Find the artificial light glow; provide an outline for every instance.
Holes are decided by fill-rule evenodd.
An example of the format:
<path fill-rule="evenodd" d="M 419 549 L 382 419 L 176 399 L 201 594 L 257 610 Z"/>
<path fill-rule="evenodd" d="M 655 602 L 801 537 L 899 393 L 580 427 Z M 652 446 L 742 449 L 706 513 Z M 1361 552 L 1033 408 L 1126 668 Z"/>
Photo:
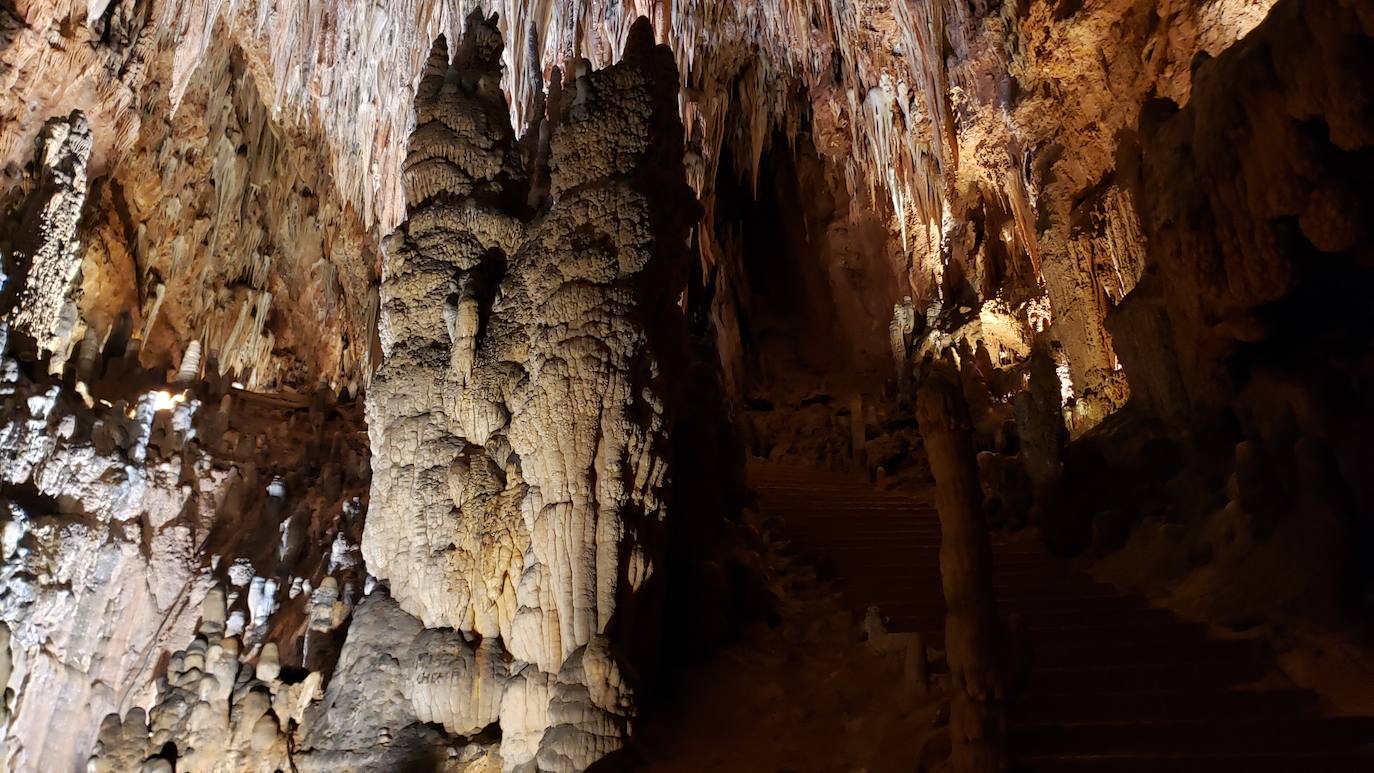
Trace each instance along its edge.
<path fill-rule="evenodd" d="M 160 390 L 154 393 L 154 408 L 155 412 L 159 412 L 172 409 L 181 403 L 185 401 L 185 392 L 173 394 L 164 390 Z"/>

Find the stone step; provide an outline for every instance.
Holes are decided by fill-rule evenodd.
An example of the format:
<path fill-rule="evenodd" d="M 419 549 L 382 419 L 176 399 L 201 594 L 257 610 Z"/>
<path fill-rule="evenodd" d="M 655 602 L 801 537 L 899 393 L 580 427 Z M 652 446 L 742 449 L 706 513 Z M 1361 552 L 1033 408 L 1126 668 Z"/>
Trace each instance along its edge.
<path fill-rule="evenodd" d="M 1076 664 L 1064 665 L 1038 665 L 1033 668 L 1030 678 L 1030 688 L 1051 693 L 1099 692 L 1103 690 L 1122 691 L 1137 691 L 1164 687 L 1221 689 L 1256 682 L 1264 677 L 1270 669 L 1251 660 L 1222 660 L 1205 662 Z"/>
<path fill-rule="evenodd" d="M 1129 692 L 1100 691 L 1089 694 L 1076 693 L 1070 694 L 1033 691 L 1022 696 L 1012 708 L 1013 718 L 1035 722 L 1066 723 L 1090 721 L 1167 720 L 1228 720 L 1242 718 L 1262 718 L 1279 719 L 1316 714 L 1317 702 L 1314 696 L 1297 690 L 1224 690 L 1210 691 L 1188 690 L 1153 690 Z"/>
<path fill-rule="evenodd" d="M 993 538 L 993 583 L 1001 613 L 1017 615 L 1029 634 L 1032 668 L 1026 691 L 1011 711 L 1011 744 L 1017 759 L 1012 770 L 1033 773 L 1180 773 L 1226 771 L 1253 773 L 1374 772 L 1374 721 L 1321 718 L 1314 696 L 1297 690 L 1246 690 L 1272 672 L 1271 657 L 1262 641 L 1213 637 L 1206 626 L 1183 620 L 1089 578 L 1070 564 L 1051 558 L 1031 536 L 996 534 Z M 946 613 L 938 559 L 941 537 L 938 516 L 926 497 L 877 492 L 861 477 L 750 465 L 760 507 L 766 515 L 779 517 L 789 552 L 815 562 L 857 614 L 876 604 L 893 632 L 919 631 L 931 647 L 942 648 Z"/>
<path fill-rule="evenodd" d="M 1374 755 L 1358 752 L 1318 751 L 1300 753 L 1185 755 L 1153 754 L 1127 755 L 1021 755 L 1013 764 L 1012 773 L 1320 773 L 1368 773 L 1374 769 Z"/>
<path fill-rule="evenodd" d="M 1369 752 L 1368 743 L 1374 736 L 1374 718 L 1319 718 L 1286 717 L 1281 718 L 1132 721 L 1098 721 L 1067 723 L 1020 722 L 1013 725 L 1009 739 L 1011 749 L 1020 754 L 1031 755 L 1068 754 L 1076 755 L 1229 754 L 1233 755 L 1288 754 L 1328 750 L 1335 748 Z"/>

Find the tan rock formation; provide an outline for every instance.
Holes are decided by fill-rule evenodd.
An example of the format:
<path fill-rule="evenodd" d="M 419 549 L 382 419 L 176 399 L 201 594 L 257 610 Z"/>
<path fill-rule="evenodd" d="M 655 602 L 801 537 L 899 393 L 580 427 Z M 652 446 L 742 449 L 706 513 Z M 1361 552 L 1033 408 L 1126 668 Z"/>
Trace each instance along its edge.
<path fill-rule="evenodd" d="M 301 721 L 301 711 L 319 688 L 319 675 L 314 673 L 298 684 L 286 685 L 280 679 L 274 651 L 264 652 L 256 667 L 240 661 L 240 640 L 224 636 L 222 621 L 215 619 L 222 614 L 223 597 L 217 589 L 210 595 L 197 635 L 188 647 L 172 654 L 164 677 L 159 680 L 157 700 L 149 710 L 135 708 L 123 716 L 112 714 L 103 721 L 88 770 L 100 773 L 131 770 L 159 770 L 230 771 L 271 771 L 291 769 L 286 723 Z"/>
<path fill-rule="evenodd" d="M 305 710 L 293 761 L 300 770 L 400 769 L 437 755 L 445 759 L 447 741 L 424 724 L 432 721 L 459 735 L 475 735 L 499 719 L 504 691 L 510 678 L 508 663 L 495 639 L 471 644 L 457 631 L 428 629 L 380 590 L 364 599 L 355 612 L 346 643 L 323 699 Z"/>
<path fill-rule="evenodd" d="M 918 419 L 935 484 L 935 495 L 941 526 L 940 567 L 946 602 L 946 647 L 951 679 L 951 768 L 962 773 L 994 773 L 1007 770 L 1006 721 L 1007 680 L 1004 673 L 1003 626 L 997 614 L 993 585 L 990 541 L 982 510 L 982 496 L 973 444 L 973 426 L 959 386 L 957 372 L 942 362 L 923 374 L 918 396 Z"/>
<path fill-rule="evenodd" d="M 516 660 L 518 698 L 502 701 L 501 715 L 516 723 L 504 759 L 508 768 L 536 760 L 542 770 L 579 770 L 618 746 L 634 704 L 610 645 L 613 619 L 634 615 L 659 564 L 659 534 L 667 514 L 666 421 L 653 341 L 643 319 L 655 302 L 670 295 L 682 230 L 656 209 L 687 198 L 685 182 L 671 168 L 681 151 L 669 130 L 675 79 L 665 51 L 654 49 L 647 27 L 639 28 L 622 64 L 594 73 L 584 63 L 550 105 L 548 209 L 531 218 L 526 212 L 525 180 L 499 84 L 500 36 L 493 23 L 473 17 L 452 66 L 442 40 L 436 47 L 417 94 L 417 123 L 406 168 L 412 215 L 392 240 L 382 292 L 383 363 L 368 391 L 368 418 L 374 453 L 374 486 L 362 552 L 371 572 L 389 582 L 397 602 L 428 626 L 455 627 Z M 454 692 L 472 691 L 477 669 L 457 669 L 441 679 Z M 452 733 L 470 733 L 472 727 L 444 722 Z"/>

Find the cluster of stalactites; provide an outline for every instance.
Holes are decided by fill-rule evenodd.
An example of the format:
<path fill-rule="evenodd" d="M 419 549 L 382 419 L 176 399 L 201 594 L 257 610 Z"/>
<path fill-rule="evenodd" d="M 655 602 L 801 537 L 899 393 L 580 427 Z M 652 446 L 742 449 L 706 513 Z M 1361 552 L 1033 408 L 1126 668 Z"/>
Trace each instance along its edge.
<path fill-rule="evenodd" d="M 177 35 L 174 100 L 208 47 L 216 22 L 223 19 L 248 50 L 261 53 L 249 59 L 275 113 L 299 124 L 319 123 L 334 149 L 335 176 L 345 196 L 380 231 L 392 230 L 406 215 L 401 172 L 412 115 L 409 103 L 423 69 L 428 42 L 441 34 L 456 40 L 463 16 L 475 6 L 496 14 L 505 41 L 503 81 L 513 124 L 522 130 L 535 120 L 552 71 L 585 59 L 596 69 L 622 59 L 631 24 L 642 15 L 652 22 L 657 40 L 670 46 L 682 77 L 681 116 L 705 164 L 691 181 L 699 193 L 709 181 L 726 137 L 725 115 L 734 108 L 747 135 L 742 161 L 755 164 L 775 127 L 794 134 L 803 127 L 787 95 L 801 86 L 824 98 L 812 108 L 837 125 L 849 124 L 854 153 L 848 164 L 855 184 L 886 191 L 900 222 L 938 223 L 941 165 L 955 161 L 951 119 L 939 42 L 945 29 L 941 4 L 896 4 L 895 17 L 876 27 L 853 4 L 804 0 L 754 4 L 720 0 L 627 0 L 623 2 L 496 0 L 404 0 L 387 8 L 341 4 L 268 3 L 261 0 L 168 4 L 162 22 Z M 736 91 L 729 86 L 741 74 L 751 74 Z"/>

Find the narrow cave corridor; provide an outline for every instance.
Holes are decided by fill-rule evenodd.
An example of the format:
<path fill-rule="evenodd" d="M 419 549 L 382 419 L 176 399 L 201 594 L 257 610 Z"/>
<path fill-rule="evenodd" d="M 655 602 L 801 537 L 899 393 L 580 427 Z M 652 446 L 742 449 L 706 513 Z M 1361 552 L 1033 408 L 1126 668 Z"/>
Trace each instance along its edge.
<path fill-rule="evenodd" d="M 740 337 L 746 352 L 748 378 L 746 393 L 794 388 L 801 382 L 821 383 L 847 379 L 852 386 L 881 386 L 893 368 L 883 335 L 892 306 L 895 281 L 884 254 L 887 236 L 878 229 L 849 228 L 847 194 L 833 190 L 808 138 L 799 138 L 795 151 L 778 135 L 760 158 L 757 173 L 757 189 L 734 168 L 728 147 L 717 180 L 715 208 L 716 239 L 729 259 L 737 262 L 743 279 L 739 302 L 743 322 Z"/>
<path fill-rule="evenodd" d="M 33 2 L 0 2 L 0 620 L 0 768 L 18 771 L 571 773 L 584 770 L 959 773 L 1332 772 L 1374 770 L 1374 346 L 1374 229 L 1374 3 L 1369 0 L 831 0 L 826 2 L 425 0 L 383 6 L 291 0 Z"/>

